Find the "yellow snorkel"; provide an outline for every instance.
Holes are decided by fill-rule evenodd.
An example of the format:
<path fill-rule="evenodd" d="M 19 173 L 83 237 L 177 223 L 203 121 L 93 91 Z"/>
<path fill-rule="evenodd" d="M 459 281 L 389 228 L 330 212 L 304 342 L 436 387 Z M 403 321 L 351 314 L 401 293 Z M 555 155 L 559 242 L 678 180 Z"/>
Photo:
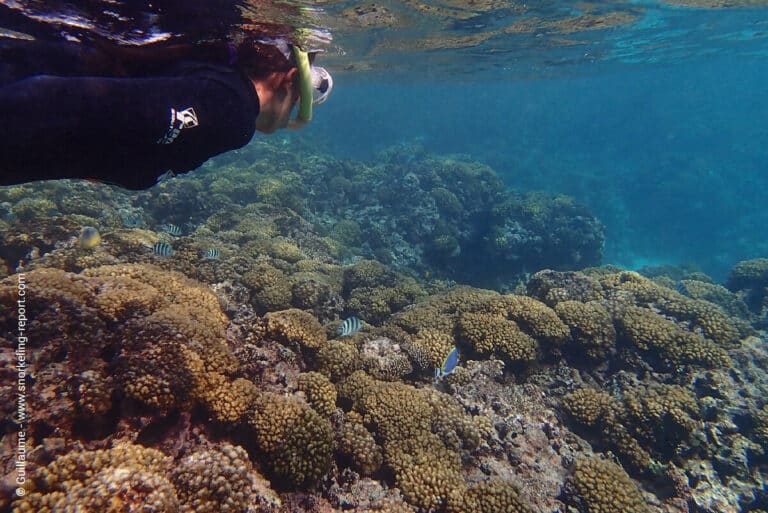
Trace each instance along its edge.
<path fill-rule="evenodd" d="M 297 46 L 293 44 L 292 49 L 299 75 L 300 96 L 298 112 L 293 122 L 295 126 L 299 127 L 304 125 L 311 121 L 313 104 L 313 89 L 309 58 L 308 54 Z"/>

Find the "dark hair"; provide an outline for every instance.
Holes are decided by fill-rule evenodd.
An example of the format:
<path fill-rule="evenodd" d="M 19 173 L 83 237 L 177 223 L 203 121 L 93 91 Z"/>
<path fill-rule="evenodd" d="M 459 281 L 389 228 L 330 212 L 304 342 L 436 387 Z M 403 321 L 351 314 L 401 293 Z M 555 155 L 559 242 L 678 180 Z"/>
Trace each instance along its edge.
<path fill-rule="evenodd" d="M 273 72 L 286 72 L 295 66 L 294 60 L 291 53 L 287 57 L 277 45 L 250 40 L 247 40 L 242 42 L 234 48 L 234 54 L 235 60 L 231 64 L 241 70 L 247 75 L 252 78 L 261 78 Z M 230 44 L 230 49 L 234 46 Z"/>
<path fill-rule="evenodd" d="M 112 68 L 115 74 L 133 76 L 148 75 L 166 69 L 178 62 L 186 60 L 201 61 L 230 66 L 239 70 L 248 76 L 256 79 L 263 78 L 273 72 L 286 72 L 296 66 L 293 57 L 289 50 L 287 57 L 277 45 L 263 42 L 252 38 L 247 38 L 237 43 L 221 42 L 185 43 L 177 44 L 159 43 L 145 46 L 129 47 L 110 44 L 97 44 L 98 49 L 106 62 L 102 63 Z"/>

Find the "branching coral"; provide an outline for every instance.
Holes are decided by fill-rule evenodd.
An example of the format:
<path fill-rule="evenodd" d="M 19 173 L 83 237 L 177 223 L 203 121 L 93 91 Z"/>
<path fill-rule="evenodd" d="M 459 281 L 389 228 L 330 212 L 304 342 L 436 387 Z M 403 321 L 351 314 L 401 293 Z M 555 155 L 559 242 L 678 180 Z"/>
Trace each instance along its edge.
<path fill-rule="evenodd" d="M 562 407 L 567 414 L 579 424 L 592 428 L 601 424 L 606 418 L 610 411 L 615 405 L 614 400 L 606 393 L 592 389 L 586 388 L 577 390 L 567 395 L 563 398 Z"/>
<path fill-rule="evenodd" d="M 325 332 L 322 326 L 314 316 L 301 310 L 295 309 L 290 309 L 277 312 L 271 312 L 266 315 L 268 334 L 276 338 L 281 342 L 303 348 L 314 349 L 318 349 L 324 346 L 327 340 Z"/>
<path fill-rule="evenodd" d="M 679 386 L 656 383 L 652 385 L 632 387 L 624 391 L 620 400 L 615 400 L 606 393 L 590 389 L 581 389 L 563 397 L 561 407 L 577 425 L 586 428 L 588 436 L 597 436 L 598 443 L 616 452 L 632 471 L 644 472 L 652 464 L 651 455 L 667 460 L 676 454 L 679 445 L 689 442 L 698 428 L 699 408 L 696 398 L 687 390 Z"/>
<path fill-rule="evenodd" d="M 454 337 L 447 333 L 433 329 L 423 329 L 416 334 L 410 337 L 410 343 L 406 348 L 412 359 L 420 369 L 432 371 L 432 369 L 441 366 L 445 358 L 453 348 L 455 344 Z"/>
<path fill-rule="evenodd" d="M 281 310 L 290 307 L 292 298 L 292 294 L 290 281 L 286 275 L 281 271 L 267 264 L 262 264 L 245 273 L 243 277 L 243 282 L 251 291 L 251 302 L 258 311 L 263 312 L 274 310 Z"/>
<path fill-rule="evenodd" d="M 29 286 L 28 314 L 34 319 L 37 339 L 47 343 L 35 353 L 32 368 L 36 370 L 37 361 L 46 366 L 52 354 L 65 354 L 65 360 L 55 366 L 55 372 L 40 372 L 36 390 L 57 389 L 57 375 L 64 372 L 76 377 L 69 380 L 81 414 L 104 414 L 110 409 L 113 393 L 120 388 L 128 397 L 162 410 L 184 407 L 196 402 L 205 406 L 213 416 L 221 420 L 232 421 L 239 417 L 247 406 L 249 391 L 254 386 L 244 380 L 232 381 L 231 376 L 238 370 L 238 364 L 227 345 L 225 331 L 228 320 L 221 310 L 218 298 L 209 289 L 178 274 L 146 265 L 116 265 L 94 268 L 77 275 L 51 269 L 31 270 L 26 276 Z M 0 288 L 0 302 L 15 302 L 11 287 L 4 285 Z M 33 403 L 39 398 L 32 394 L 29 399 Z M 41 413 L 47 409 L 37 408 Z"/>
<path fill-rule="evenodd" d="M 584 303 L 577 301 L 568 300 L 558 303 L 555 307 L 556 313 L 570 329 L 572 340 L 577 345 L 573 353 L 582 354 L 592 361 L 603 361 L 607 358 L 608 354 L 614 347 L 616 340 L 616 332 L 611 314 L 599 303 L 593 302 Z"/>
<path fill-rule="evenodd" d="M 242 447 L 225 444 L 212 449 L 197 451 L 184 458 L 174 467 L 170 477 L 182 506 L 178 513 L 244 513 L 248 511 L 253 498 L 253 483 L 249 471 L 253 468 L 246 452 Z"/>
<path fill-rule="evenodd" d="M 576 461 L 574 467 L 573 482 L 579 496 L 590 513 L 614 513 L 619 512 L 650 513 L 651 511 L 637 487 L 622 468 L 616 464 L 609 461 L 595 458 L 583 458 Z"/>
<path fill-rule="evenodd" d="M 372 434 L 365 427 L 361 416 L 355 412 L 349 412 L 337 433 L 337 451 L 343 460 L 347 460 L 358 470 L 365 475 L 370 475 L 374 473 L 380 468 L 383 459 L 381 449 L 377 444 Z"/>
<path fill-rule="evenodd" d="M 642 442 L 653 448 L 656 452 L 669 455 L 673 454 L 677 444 L 690 439 L 697 426 L 698 413 L 699 407 L 696 399 L 687 389 L 675 385 L 656 384 L 648 386 L 636 387 L 625 392 L 622 401 L 623 410 L 621 416 L 625 425 L 631 426 L 632 430 Z"/>
<path fill-rule="evenodd" d="M 14 503 L 14 513 L 53 513 L 65 511 L 132 511 L 146 508 L 165 513 L 178 513 L 179 503 L 175 491 L 166 474 L 166 462 L 163 454 L 156 450 L 126 443 L 107 450 L 87 451 L 76 451 L 60 457 L 45 467 L 40 468 L 33 477 L 34 491 Z"/>
<path fill-rule="evenodd" d="M 551 308 L 536 299 L 527 296 L 517 295 L 504 295 L 490 302 L 488 308 L 491 312 L 499 314 L 510 320 L 514 321 L 529 335 L 543 343 L 558 345 L 564 342 L 569 336 L 568 328 Z"/>
<path fill-rule="evenodd" d="M 394 285 L 395 275 L 383 265 L 373 260 L 366 260 L 344 269 L 344 288 L 346 292 L 359 288 L 367 288 L 381 286 L 389 286 Z"/>
<path fill-rule="evenodd" d="M 451 513 L 531 513 L 531 509 L 520 496 L 518 488 L 511 483 L 498 479 L 494 479 L 471 484 L 464 494 L 457 493 L 452 496 L 447 511 Z"/>
<path fill-rule="evenodd" d="M 335 388 L 329 379 L 323 374 L 316 372 L 301 373 L 298 381 L 299 389 L 305 393 L 307 400 L 313 409 L 325 417 L 329 417 L 336 409 L 336 403 L 337 393 Z"/>
<path fill-rule="evenodd" d="M 387 337 L 383 336 L 365 340 L 362 345 L 360 352 L 362 360 L 362 364 L 365 371 L 375 378 L 386 381 L 396 381 L 409 374 L 413 371 L 413 367 L 404 349 L 401 345 Z"/>
<path fill-rule="evenodd" d="M 398 311 L 415 302 L 418 297 L 424 296 L 424 291 L 414 279 L 399 277 L 392 286 L 363 287 L 351 290 L 347 304 L 349 311 L 354 312 L 369 322 L 376 324 L 383 322 L 393 313 Z"/>
<path fill-rule="evenodd" d="M 425 510 L 443 508 L 451 496 L 466 487 L 461 472 L 460 450 L 476 446 L 479 441 L 479 433 L 474 422 L 455 404 L 446 396 L 424 390 L 419 390 L 405 384 L 376 381 L 360 371 L 346 379 L 338 388 L 343 401 L 351 405 L 354 411 L 360 413 L 366 426 L 370 426 L 383 449 L 384 463 L 394 474 L 396 482 L 409 502 Z"/>
<path fill-rule="evenodd" d="M 248 418 L 248 423 L 255 431 L 258 448 L 265 453 L 268 464 L 277 475 L 296 485 L 304 484 L 320 478 L 330 467 L 332 458 L 333 434 L 330 423 L 315 411 L 297 399 L 270 393 L 265 393 L 257 397 L 252 411 Z"/>
<path fill-rule="evenodd" d="M 329 377 L 331 381 L 336 382 L 348 376 L 360 368 L 362 364 L 359 352 L 355 346 L 347 342 L 331 340 L 318 352 L 315 361 L 319 371 Z"/>
<path fill-rule="evenodd" d="M 631 306 L 626 308 L 622 316 L 617 322 L 622 336 L 645 354 L 647 358 L 652 359 L 658 354 L 661 359 L 672 365 L 693 364 L 711 368 L 716 367 L 723 367 L 729 365 L 730 361 L 726 352 L 712 342 L 695 333 L 680 328 L 675 323 L 660 316 L 649 309 Z"/>
<path fill-rule="evenodd" d="M 582 272 L 560 272 L 549 270 L 544 270 L 536 273 L 532 276 L 527 285 L 527 293 L 551 307 L 562 301 L 571 300 L 583 302 L 594 301 L 604 299 L 602 286 L 596 277 L 589 276 Z"/>
<path fill-rule="evenodd" d="M 726 283 L 726 287 L 732 291 L 768 286 L 768 258 L 757 258 L 738 262 L 729 273 Z"/>
<path fill-rule="evenodd" d="M 537 342 L 521 330 L 515 322 L 491 314 L 473 313 L 464 313 L 459 320 L 459 331 L 461 339 L 480 354 L 495 354 L 515 363 L 531 361 L 535 358 L 537 349 Z"/>

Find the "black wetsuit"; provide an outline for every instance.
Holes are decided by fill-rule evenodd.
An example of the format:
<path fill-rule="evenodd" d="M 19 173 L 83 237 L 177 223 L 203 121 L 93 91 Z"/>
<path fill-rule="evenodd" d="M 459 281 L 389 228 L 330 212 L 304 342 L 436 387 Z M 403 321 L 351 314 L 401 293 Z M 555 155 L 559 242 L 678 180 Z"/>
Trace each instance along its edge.
<path fill-rule="evenodd" d="M 253 85 L 237 70 L 225 64 L 187 59 L 159 71 L 153 70 L 152 75 L 128 76 L 88 75 L 92 70 L 78 64 L 78 57 L 65 50 L 58 61 L 48 54 L 49 65 L 40 69 L 28 65 L 30 56 L 26 55 L 26 65 L 17 66 L 0 61 L 0 186 L 44 179 L 73 178 L 89 178 L 133 189 L 149 188 L 164 172 L 187 172 L 199 166 L 210 157 L 246 145 L 254 134 L 259 102 Z"/>

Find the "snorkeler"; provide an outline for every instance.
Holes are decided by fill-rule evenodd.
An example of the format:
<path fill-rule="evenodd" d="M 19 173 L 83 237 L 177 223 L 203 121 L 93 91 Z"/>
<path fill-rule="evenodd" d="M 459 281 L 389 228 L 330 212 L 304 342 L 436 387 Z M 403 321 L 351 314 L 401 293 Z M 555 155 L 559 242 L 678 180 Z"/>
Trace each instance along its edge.
<path fill-rule="evenodd" d="M 333 88 L 332 78 L 324 68 L 312 66 L 313 56 L 284 41 L 264 38 L 239 44 L 195 45 L 160 48 L 132 48 L 16 40 L 0 41 L 0 186 L 48 179 L 81 178 L 114 184 L 134 190 L 150 188 L 164 173 L 182 173 L 195 169 L 211 157 L 246 145 L 257 130 L 267 134 L 286 127 L 301 127 L 311 119 L 312 105 L 324 102 Z M 291 111 L 299 103 L 296 119 L 291 119 Z"/>

